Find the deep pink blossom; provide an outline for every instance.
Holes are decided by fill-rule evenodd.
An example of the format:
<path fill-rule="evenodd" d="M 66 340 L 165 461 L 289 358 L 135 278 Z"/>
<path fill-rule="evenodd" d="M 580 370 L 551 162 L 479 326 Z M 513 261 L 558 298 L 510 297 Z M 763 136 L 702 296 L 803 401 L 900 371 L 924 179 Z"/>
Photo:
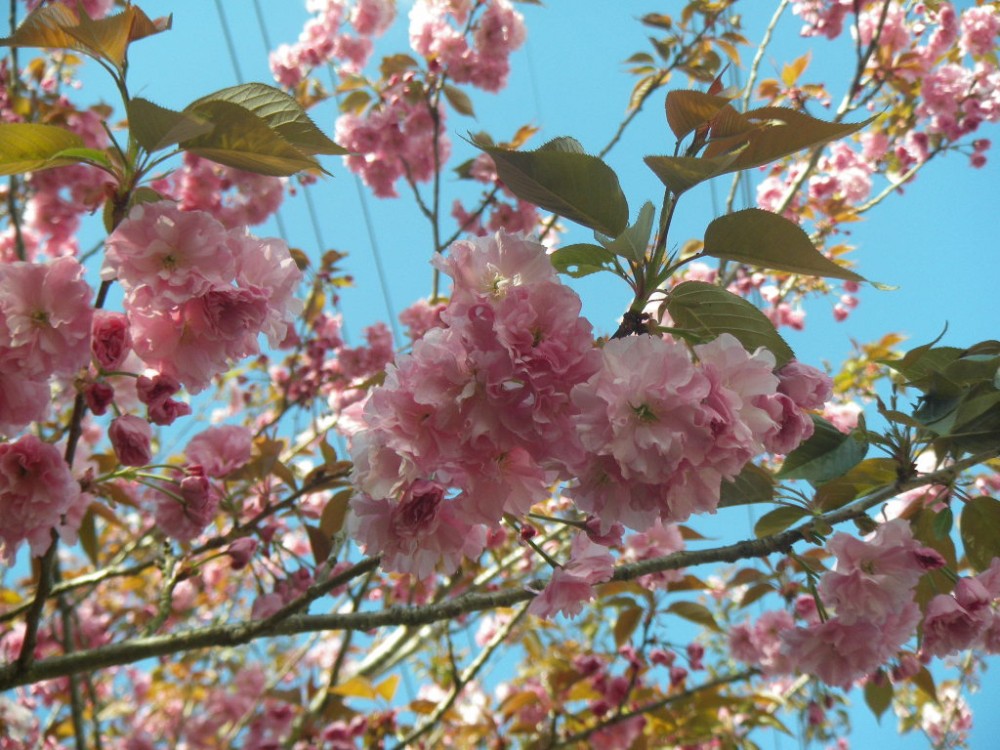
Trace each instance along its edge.
<path fill-rule="evenodd" d="M 127 316 L 122 313 L 103 310 L 98 310 L 94 312 L 91 348 L 94 358 L 103 370 L 110 372 L 118 370 L 128 356 L 131 349 L 131 338 Z"/>
<path fill-rule="evenodd" d="M 41 420 L 50 406 L 51 398 L 50 390 L 47 380 L 39 381 L 25 378 L 15 372 L 9 373 L 0 368 L 0 435 L 12 435 L 31 422 Z"/>
<path fill-rule="evenodd" d="M 154 509 L 157 526 L 169 537 L 184 542 L 192 540 L 199 535 L 215 516 L 218 507 L 219 495 L 200 466 L 192 466 L 177 481 L 163 484 L 163 492 L 155 492 Z"/>
<path fill-rule="evenodd" d="M 62 517 L 70 511 L 80 498 L 80 488 L 58 450 L 52 445 L 42 441 L 33 435 L 25 435 L 16 441 L 0 443 L 0 538 L 4 558 L 11 564 L 21 543 L 27 541 L 34 556 L 40 556 L 51 546 L 53 530 L 63 531 Z"/>
<path fill-rule="evenodd" d="M 140 401 L 148 406 L 149 421 L 158 425 L 169 425 L 179 417 L 192 413 L 189 405 L 171 398 L 180 389 L 180 384 L 172 375 L 160 373 L 152 377 L 143 375 L 139 376 L 136 386 L 137 394 Z"/>
<path fill-rule="evenodd" d="M 461 521 L 444 498 L 444 487 L 436 482 L 418 479 L 409 486 L 398 503 L 387 499 L 375 500 L 365 496 L 355 496 L 352 502 L 352 534 L 361 543 L 367 554 L 381 554 L 384 568 L 425 578 L 439 567 L 444 574 L 452 573 L 464 557 L 476 559 L 485 545 L 485 529 L 481 526 L 471 526 Z"/>
<path fill-rule="evenodd" d="M 145 466 L 151 462 L 152 456 L 151 444 L 152 432 L 149 422 L 134 415 L 125 414 L 111 421 L 108 431 L 108 435 L 120 463 L 125 466 Z"/>

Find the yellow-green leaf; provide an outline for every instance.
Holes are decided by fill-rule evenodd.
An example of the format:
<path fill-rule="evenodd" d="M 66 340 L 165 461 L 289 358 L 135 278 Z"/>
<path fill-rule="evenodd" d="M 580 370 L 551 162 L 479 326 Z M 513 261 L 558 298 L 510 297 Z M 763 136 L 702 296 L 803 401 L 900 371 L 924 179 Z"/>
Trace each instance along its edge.
<path fill-rule="evenodd" d="M 810 515 L 809 511 L 799 506 L 781 506 L 770 511 L 762 516 L 754 526 L 754 533 L 759 538 L 779 533 L 789 528 L 804 518 Z"/>
<path fill-rule="evenodd" d="M 210 133 L 214 127 L 201 118 L 191 113 L 170 110 L 140 97 L 133 97 L 128 104 L 128 115 L 130 131 L 142 147 L 151 153 L 176 144 Z"/>
<path fill-rule="evenodd" d="M 323 510 L 320 522 L 320 529 L 326 534 L 331 537 L 339 532 L 343 526 L 349 504 L 353 491 L 349 489 L 337 493 L 329 500 Z"/>
<path fill-rule="evenodd" d="M 475 117 L 474 110 L 470 97 L 464 91 L 454 86 L 446 84 L 443 88 L 445 96 L 452 107 L 460 114 Z"/>
<path fill-rule="evenodd" d="M 387 702 L 392 701 L 396 692 L 400 679 L 400 674 L 392 674 L 375 687 L 375 692 Z"/>
<path fill-rule="evenodd" d="M 827 512 L 840 507 L 879 488 L 887 486 L 896 481 L 898 464 L 893 459 L 883 458 L 875 458 L 862 461 L 842 476 L 825 483 L 816 491 L 813 503 L 821 511 Z"/>
<path fill-rule="evenodd" d="M 89 52 L 86 46 L 64 29 L 77 24 L 77 16 L 68 6 L 60 4 L 50 4 L 36 9 L 27 15 L 11 36 L 0 39 L 0 45 L 14 47 L 27 47 L 69 49 Z"/>
<path fill-rule="evenodd" d="M 338 695 L 345 697 L 351 697 L 367 699 L 374 699 L 378 694 L 370 681 L 360 675 L 356 675 L 343 682 L 329 688 L 329 692 Z"/>
<path fill-rule="evenodd" d="M 787 455 L 783 464 L 776 476 L 781 479 L 803 479 L 817 485 L 842 476 L 864 458 L 869 447 L 862 430 L 847 434 L 842 433 L 829 422 L 813 414 L 814 432 L 812 436 Z"/>
<path fill-rule="evenodd" d="M 90 19 L 85 13 L 81 13 L 77 24 L 65 27 L 65 31 L 76 39 L 92 54 L 109 62 L 121 71 L 127 58 L 128 46 L 132 41 L 170 29 L 170 17 L 152 20 L 140 9 L 134 6 L 128 6 L 120 13 L 96 20 Z"/>
<path fill-rule="evenodd" d="M 56 158 L 60 153 L 69 149 L 84 148 L 84 142 L 80 136 L 68 130 L 56 126 L 36 124 L 16 123 L 0 124 L 0 175 L 8 175 L 40 170 L 80 162 L 79 158 L 68 157 Z"/>
<path fill-rule="evenodd" d="M 994 558 L 1000 557 L 1000 502 L 992 497 L 980 496 L 972 499 L 963 506 L 960 518 L 960 531 L 966 555 L 970 563 L 978 571 L 983 571 L 989 567 Z"/>
<path fill-rule="evenodd" d="M 185 108 L 185 112 L 194 112 L 200 114 L 205 107 L 224 102 L 239 106 L 257 117 L 286 142 L 303 154 L 310 156 L 317 154 L 340 155 L 349 153 L 329 138 L 320 130 L 295 99 L 279 89 L 262 83 L 248 83 L 220 90 L 201 98 Z"/>
<path fill-rule="evenodd" d="M 880 679 L 869 679 L 866 683 L 864 689 L 864 697 L 866 703 L 873 713 L 877 721 L 880 722 L 882 716 L 889 707 L 893 697 L 894 692 L 893 687 L 887 676 L 883 672 Z"/>
<path fill-rule="evenodd" d="M 210 101 L 199 104 L 197 109 L 187 108 L 184 112 L 193 112 L 213 124 L 213 131 L 179 143 L 181 148 L 218 163 L 255 173 L 273 176 L 288 176 L 303 170 L 322 169 L 316 159 L 293 146 L 267 124 L 263 119 L 241 106 L 225 101 Z"/>
<path fill-rule="evenodd" d="M 767 269 L 812 276 L 830 277 L 859 282 L 866 281 L 863 277 L 837 264 L 819 252 L 803 229 L 783 216 L 756 208 L 750 208 L 719 217 L 710 223 L 706 230 L 703 253 L 712 257 L 723 258 Z"/>
<path fill-rule="evenodd" d="M 696 281 L 686 281 L 672 289 L 667 301 L 667 308 L 676 326 L 712 337 L 728 332 L 736 337 L 749 352 L 763 346 L 773 353 L 779 366 L 794 358 L 793 352 L 766 316 L 748 301 L 713 284 Z"/>

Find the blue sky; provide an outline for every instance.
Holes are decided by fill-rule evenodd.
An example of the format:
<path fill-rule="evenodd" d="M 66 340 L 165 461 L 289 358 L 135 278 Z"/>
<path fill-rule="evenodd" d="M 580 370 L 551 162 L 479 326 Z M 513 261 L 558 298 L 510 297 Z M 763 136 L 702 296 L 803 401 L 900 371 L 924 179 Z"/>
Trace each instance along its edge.
<path fill-rule="evenodd" d="M 851 230 L 858 272 L 869 278 L 901 287 L 893 293 L 864 288 L 860 304 L 844 324 L 832 321 L 832 299 L 809 306 L 806 331 L 787 335 L 801 360 L 818 366 L 825 360 L 835 365 L 851 353 L 851 340 L 870 341 L 893 329 L 907 335 L 914 346 L 933 339 L 948 324 L 947 344 L 964 346 L 998 334 L 996 200 L 1000 169 L 993 159 L 981 170 L 968 169 L 966 157 L 957 156 L 932 165 L 912 184 Z M 541 127 L 535 146 L 555 136 L 572 135 L 594 152 L 604 145 L 621 119 L 633 81 L 621 62 L 633 52 L 648 49 L 647 30 L 635 20 L 645 12 L 670 10 L 670 3 L 551 0 L 548 7 L 520 6 L 528 19 L 529 37 L 526 47 L 514 56 L 510 87 L 497 96 L 475 96 L 477 120 L 451 115 L 447 123 L 458 162 L 475 154 L 458 136 L 484 128 L 502 140 L 525 122 Z M 386 317 L 362 210 L 367 207 L 388 274 L 386 282 L 395 311 L 430 292 L 430 231 L 410 200 L 381 201 L 368 197 L 363 207 L 356 181 L 335 158 L 324 163 L 336 175 L 311 191 L 321 231 L 318 239 L 302 195 L 289 201 L 282 213 L 290 244 L 312 252 L 320 245 L 351 252 L 346 264 L 358 287 L 343 294 L 342 307 L 355 340 L 363 326 Z M 225 43 L 216 2 L 139 2 L 149 15 L 175 14 L 172 32 L 136 44 L 131 53 L 131 92 L 175 109 L 208 92 L 239 82 Z M 641 162 L 642 155 L 669 153 L 674 143 L 663 118 L 662 96 L 655 97 L 608 160 L 620 176 L 634 214 L 647 198 L 657 203 L 663 187 Z M 787 17 L 762 68 L 762 75 L 774 75 L 782 64 L 812 48 L 814 80 L 827 80 L 836 103 L 848 65 L 843 55 L 846 38 L 835 44 L 798 38 L 798 19 Z M 251 0 L 223 0 L 243 80 L 270 81 L 263 36 Z M 607 274 L 575 285 L 585 299 L 585 311 L 599 332 L 611 332 L 629 301 L 627 287 Z M 711 186 L 703 186 L 681 199 L 671 244 L 701 236 L 705 225 L 714 217 Z M 271 44 L 295 41 L 306 17 L 303 2 L 260 0 Z M 895 719 L 887 715 L 880 734 L 866 709 L 854 712 L 854 748 L 865 748 L 890 738 L 894 748 L 924 748 L 927 742 L 917 734 L 902 740 L 894 736 Z M 1000 718 L 990 718 L 991 698 L 997 695 L 997 680 L 988 675 L 982 693 L 972 699 L 977 719 L 971 747 L 986 747 L 1000 729 Z M 750 40 L 757 39 L 775 4 L 753 0 L 742 4 Z M 102 73 L 91 65 L 82 98 L 112 96 Z M 402 52 L 406 46 L 405 23 L 396 25 L 379 49 Z M 334 112 L 329 107 L 314 114 L 320 127 L 332 133 Z M 763 747 L 796 748 L 795 740 L 779 737 Z M 447 206 L 456 186 L 444 184 Z M 565 241 L 588 241 L 582 230 Z M 720 200 L 728 189 L 727 181 L 717 188 Z M 277 233 L 273 225 L 258 230 L 259 234 Z M 996 128 L 982 136 L 997 138 Z"/>

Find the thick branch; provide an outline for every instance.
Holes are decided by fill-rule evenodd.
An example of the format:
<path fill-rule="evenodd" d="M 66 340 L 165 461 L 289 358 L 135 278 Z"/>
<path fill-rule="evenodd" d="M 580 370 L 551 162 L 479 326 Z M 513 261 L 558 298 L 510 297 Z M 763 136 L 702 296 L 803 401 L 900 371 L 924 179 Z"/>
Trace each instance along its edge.
<path fill-rule="evenodd" d="M 287 636 L 321 631 L 368 630 L 401 625 L 413 627 L 456 618 L 465 614 L 512 606 L 533 599 L 537 592 L 524 588 L 512 588 L 496 592 L 464 595 L 449 601 L 416 607 L 394 606 L 378 612 L 359 612 L 318 615 L 295 615 L 279 620 L 278 614 L 266 621 L 207 627 L 169 635 L 136 639 L 132 641 L 45 659 L 23 671 L 10 666 L 0 670 L 0 691 L 43 680 L 130 663 L 144 659 L 203 648 L 240 646 L 262 637 Z M 795 543 L 814 538 L 814 528 L 836 525 L 861 516 L 869 509 L 907 490 L 929 485 L 951 483 L 960 472 L 1000 455 L 1000 450 L 996 449 L 964 459 L 938 471 L 893 483 L 835 511 L 821 515 L 798 527 L 773 535 L 708 549 L 685 551 L 661 557 L 618 566 L 612 580 L 627 581 L 652 573 L 714 563 L 730 563 L 745 559 L 766 557 L 777 552 L 789 552 Z M 368 558 L 358 563 L 349 573 L 375 568 L 378 558 Z M 325 587 L 338 578 L 317 585 Z"/>

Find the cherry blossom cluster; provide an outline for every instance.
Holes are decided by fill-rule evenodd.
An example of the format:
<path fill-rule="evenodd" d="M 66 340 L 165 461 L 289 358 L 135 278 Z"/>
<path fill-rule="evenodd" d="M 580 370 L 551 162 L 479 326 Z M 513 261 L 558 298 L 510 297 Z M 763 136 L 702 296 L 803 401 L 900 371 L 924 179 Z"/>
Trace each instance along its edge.
<path fill-rule="evenodd" d="M 423 87 L 413 70 L 392 77 L 380 93 L 380 102 L 362 115 L 347 112 L 338 118 L 335 129 L 335 140 L 353 153 L 343 158 L 347 167 L 360 176 L 366 185 L 379 197 L 397 197 L 395 183 L 402 178 L 415 182 L 425 182 L 435 174 L 437 164 L 445 162 L 450 154 L 450 142 L 445 133 L 445 110 L 441 107 L 434 107 L 423 97 Z"/>
<path fill-rule="evenodd" d="M 795 613 L 806 625 L 796 625 L 792 615 L 784 611 L 766 613 L 755 625 L 740 624 L 734 628 L 730 637 L 730 647 L 735 658 L 760 666 L 766 673 L 777 674 L 799 672 L 815 675 L 825 683 L 847 689 L 855 682 L 896 657 L 915 632 L 922 614 L 914 599 L 914 590 L 923 574 L 946 564 L 940 553 L 915 541 L 908 522 L 898 519 L 881 524 L 870 539 L 864 540 L 842 533 L 834 534 L 827 547 L 837 559 L 836 568 L 823 574 L 817 588 L 818 600 L 805 595 L 796 602 Z"/>
<path fill-rule="evenodd" d="M 616 339 L 596 348 L 590 324 L 580 316 L 580 298 L 558 281 L 542 245 L 500 231 L 497 235 L 458 243 L 434 264 L 453 279 L 453 295 L 441 318 L 444 326 L 431 329 L 388 369 L 384 385 L 373 392 L 364 409 L 364 428 L 352 437 L 352 452 L 360 494 L 354 503 L 354 534 L 367 550 L 380 552 L 388 569 L 424 576 L 439 566 L 452 571 L 463 556 L 474 558 L 482 549 L 486 533 L 505 513 L 520 517 L 547 495 L 554 482 L 570 482 L 567 491 L 579 509 L 596 518 L 596 534 L 608 533 L 616 523 L 640 530 L 688 518 L 692 513 L 715 511 L 722 481 L 736 476 L 747 462 L 764 451 L 787 453 L 813 432 L 807 411 L 821 407 L 830 395 L 830 380 L 817 371 L 793 361 L 776 373 L 774 356 L 763 350 L 750 354 L 730 334 L 691 348 L 672 338 L 645 335 Z M 570 611 L 580 592 L 611 573 L 583 536 L 572 543 L 569 564 L 560 571 L 538 609 Z"/>
<path fill-rule="evenodd" d="M 335 61 L 340 71 L 347 73 L 356 73 L 362 70 L 371 54 L 373 45 L 370 37 L 382 35 L 395 19 L 395 2 L 391 0 L 357 0 L 353 3 L 348 0 L 310 0 L 306 4 L 307 10 L 315 15 L 305 25 L 296 44 L 281 44 L 270 56 L 270 67 L 275 78 L 282 86 L 293 88 L 300 84 L 313 69 Z M 353 27 L 353 33 L 345 28 L 345 23 Z"/>
<path fill-rule="evenodd" d="M 442 72 L 457 83 L 468 83 L 487 91 L 496 92 L 504 87 L 510 70 L 509 55 L 523 44 L 526 34 L 523 18 L 507 0 L 479 0 L 474 3 L 470 0 L 416 0 L 410 12 L 410 43 L 412 48 L 428 60 L 436 72 Z M 471 30 L 472 43 L 468 42 Z"/>
<path fill-rule="evenodd" d="M 282 203 L 284 186 L 282 179 L 248 172 L 214 163 L 186 151 L 181 166 L 166 177 L 153 183 L 152 187 L 165 197 L 174 199 L 183 211 L 206 211 L 229 229 L 233 229 L 262 224 L 271 216 L 277 212 Z"/>
<path fill-rule="evenodd" d="M 258 335 L 264 333 L 273 347 L 281 344 L 300 303 L 292 296 L 302 275 L 284 244 L 276 240 L 262 240 L 238 230 L 230 230 L 208 213 L 197 211 L 185 212 L 169 201 L 137 205 L 107 240 L 107 251 L 101 273 L 105 280 L 117 279 L 125 291 L 125 309 L 130 325 L 133 350 L 147 366 L 177 381 L 193 393 L 204 389 L 214 376 L 226 370 L 231 362 L 259 352 Z"/>

